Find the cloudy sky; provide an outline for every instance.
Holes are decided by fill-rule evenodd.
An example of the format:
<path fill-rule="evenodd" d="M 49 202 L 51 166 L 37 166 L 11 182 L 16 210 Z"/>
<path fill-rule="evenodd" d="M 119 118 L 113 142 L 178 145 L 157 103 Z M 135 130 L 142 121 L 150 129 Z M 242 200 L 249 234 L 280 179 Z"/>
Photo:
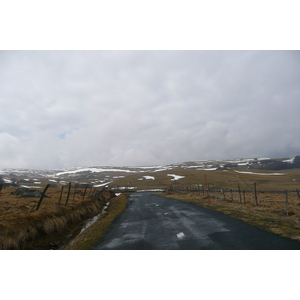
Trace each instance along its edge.
<path fill-rule="evenodd" d="M 0 168 L 45 168 L 50 169 L 79 166 L 112 165 L 128 166 L 166 164 L 192 160 L 256 157 L 287 157 L 300 154 L 300 51 L 122 51 L 0 51 Z"/>

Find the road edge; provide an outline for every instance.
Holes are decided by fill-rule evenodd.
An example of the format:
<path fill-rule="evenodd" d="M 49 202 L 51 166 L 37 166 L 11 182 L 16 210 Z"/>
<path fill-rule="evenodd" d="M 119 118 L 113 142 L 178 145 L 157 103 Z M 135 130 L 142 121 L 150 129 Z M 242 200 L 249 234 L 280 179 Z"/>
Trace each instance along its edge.
<path fill-rule="evenodd" d="M 107 232 L 108 232 L 113 221 L 127 208 L 128 204 L 128 200 L 125 194 L 121 194 L 121 195 L 111 198 L 109 206 L 106 212 L 102 215 L 100 217 L 96 222 L 89 227 L 80 235 L 73 241 L 61 250 L 91 250 L 95 244 L 97 244 L 100 239 L 104 237 Z"/>

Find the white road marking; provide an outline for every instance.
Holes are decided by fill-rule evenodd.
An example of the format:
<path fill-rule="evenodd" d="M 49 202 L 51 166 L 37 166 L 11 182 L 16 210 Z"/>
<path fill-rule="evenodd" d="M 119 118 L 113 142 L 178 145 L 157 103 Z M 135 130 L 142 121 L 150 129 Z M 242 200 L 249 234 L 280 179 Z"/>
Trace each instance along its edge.
<path fill-rule="evenodd" d="M 180 239 L 186 236 L 183 234 L 185 233 L 181 232 L 177 234 L 177 237 Z"/>

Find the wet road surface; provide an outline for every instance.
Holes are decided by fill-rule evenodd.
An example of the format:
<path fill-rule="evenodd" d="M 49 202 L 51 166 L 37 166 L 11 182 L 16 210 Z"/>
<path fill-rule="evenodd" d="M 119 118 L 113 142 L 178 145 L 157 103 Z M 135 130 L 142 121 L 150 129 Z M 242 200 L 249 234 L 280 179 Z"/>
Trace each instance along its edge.
<path fill-rule="evenodd" d="M 218 212 L 203 208 L 191 203 L 161 197 L 149 192 L 135 193 L 128 196 L 129 200 L 128 208 L 116 219 L 110 232 L 96 245 L 95 250 L 210 250 L 271 250 L 300 249 L 300 243 L 286 238 L 282 238 L 277 235 L 264 231 Z"/>

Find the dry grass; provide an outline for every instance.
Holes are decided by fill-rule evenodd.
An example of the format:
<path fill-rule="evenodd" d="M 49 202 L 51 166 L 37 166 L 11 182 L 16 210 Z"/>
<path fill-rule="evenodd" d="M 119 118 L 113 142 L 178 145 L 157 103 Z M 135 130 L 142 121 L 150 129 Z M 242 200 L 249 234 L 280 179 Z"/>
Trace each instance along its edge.
<path fill-rule="evenodd" d="M 11 249 L 50 249 L 55 243 L 58 248 L 65 240 L 80 224 L 84 220 L 99 214 L 107 201 L 113 194 L 109 191 L 104 192 L 100 198 L 82 200 L 82 196 L 80 193 L 70 196 L 68 205 L 58 205 L 58 201 L 60 194 L 60 189 L 48 189 L 47 194 L 51 198 L 44 198 L 40 208 L 37 212 L 35 209 L 39 199 L 37 198 L 21 198 L 21 196 L 10 195 L 15 188 L 4 188 L 0 194 L 0 249 L 8 250 Z M 61 203 L 65 203 L 66 195 L 66 191 L 62 199 Z"/>
<path fill-rule="evenodd" d="M 99 220 L 98 220 L 88 228 L 74 241 L 68 245 L 63 249 L 67 250 L 85 250 L 92 249 L 95 244 L 102 238 L 103 238 L 107 231 L 108 231 L 109 227 L 116 217 L 126 208 L 128 201 L 125 195 L 123 193 L 121 196 L 115 197 L 110 200 L 110 204 L 106 213 L 101 216 Z"/>
<path fill-rule="evenodd" d="M 142 190 L 147 189 L 153 189 L 158 188 L 165 189 L 170 187 L 170 185 L 177 186 L 188 186 L 205 184 L 204 177 L 205 173 L 210 186 L 215 189 L 221 189 L 221 188 L 229 190 L 231 189 L 236 190 L 239 183 L 241 190 L 252 190 L 255 181 L 257 184 L 257 189 L 261 191 L 282 191 L 286 190 L 293 191 L 300 188 L 300 169 L 295 169 L 276 171 L 246 170 L 237 168 L 225 171 L 223 170 L 208 171 L 184 168 L 180 168 L 167 171 L 165 171 L 126 176 L 125 178 L 117 179 L 111 184 L 108 186 L 112 187 L 119 186 L 125 187 L 132 186 Z M 265 174 L 276 173 L 282 173 L 285 175 L 259 175 L 253 174 L 237 173 L 236 170 L 239 171 Z M 176 181 L 170 180 L 174 177 L 167 176 L 167 174 L 176 174 L 185 177 Z M 154 176 L 156 180 L 139 180 L 145 175 Z"/>
<path fill-rule="evenodd" d="M 244 200 L 242 195 L 242 205 L 240 202 L 239 193 L 233 193 L 233 202 L 230 193 L 226 193 L 226 201 L 218 198 L 224 196 L 219 193 L 210 195 L 210 201 L 206 195 L 195 193 L 186 194 L 178 192 L 167 192 L 163 194 L 163 196 L 180 200 L 191 202 L 203 207 L 218 211 L 230 216 L 241 220 L 247 223 L 276 234 L 300 241 L 300 200 L 295 193 L 289 195 L 289 216 L 286 215 L 286 195 L 283 193 L 258 193 L 258 206 L 255 205 L 254 193 L 246 193 L 246 202 L 244 205 Z"/>

